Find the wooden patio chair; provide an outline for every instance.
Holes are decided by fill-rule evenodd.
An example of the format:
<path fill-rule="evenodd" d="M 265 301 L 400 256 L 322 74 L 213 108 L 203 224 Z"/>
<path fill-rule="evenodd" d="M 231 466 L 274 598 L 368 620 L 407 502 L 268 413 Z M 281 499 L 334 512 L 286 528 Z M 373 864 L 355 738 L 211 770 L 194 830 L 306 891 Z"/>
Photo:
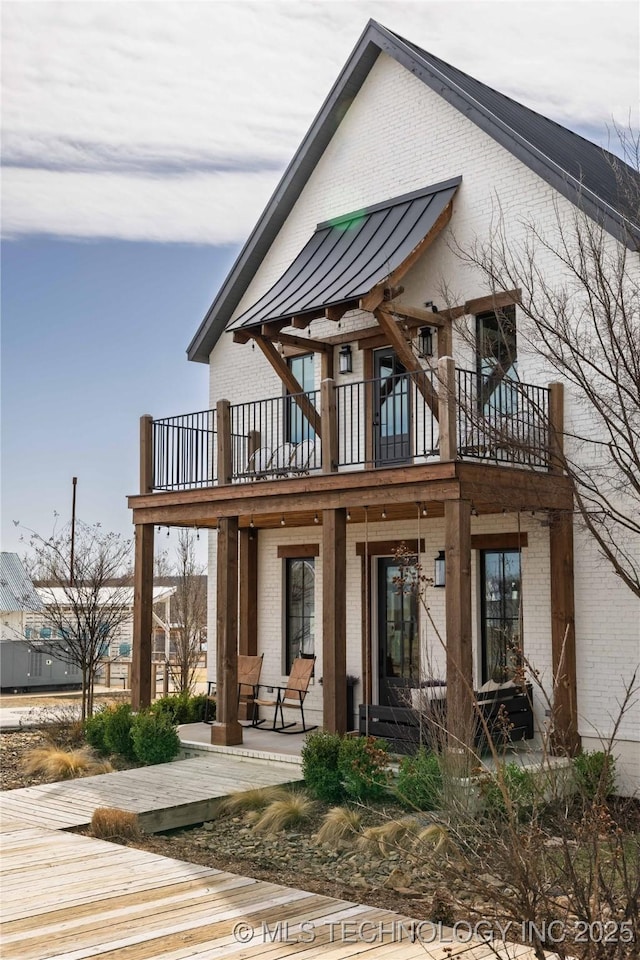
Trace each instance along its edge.
<path fill-rule="evenodd" d="M 259 688 L 259 684 L 264 654 L 258 656 L 238 655 L 238 706 L 243 703 L 251 706 L 251 726 L 257 726 L 258 720 L 258 710 L 256 704 Z"/>
<path fill-rule="evenodd" d="M 304 716 L 303 706 L 315 664 L 315 656 L 311 658 L 298 657 L 293 661 L 287 685 L 283 687 L 276 687 L 277 694 L 275 699 L 268 699 L 256 698 L 254 702 L 256 706 L 274 707 L 274 715 L 271 730 L 282 733 L 301 733 L 316 729 L 316 725 L 307 727 Z M 297 726 L 297 721 L 285 724 L 283 712 L 283 708 L 300 710 L 302 727 L 294 730 L 288 729 Z M 258 720 L 256 725 L 264 723 L 266 720 Z"/>

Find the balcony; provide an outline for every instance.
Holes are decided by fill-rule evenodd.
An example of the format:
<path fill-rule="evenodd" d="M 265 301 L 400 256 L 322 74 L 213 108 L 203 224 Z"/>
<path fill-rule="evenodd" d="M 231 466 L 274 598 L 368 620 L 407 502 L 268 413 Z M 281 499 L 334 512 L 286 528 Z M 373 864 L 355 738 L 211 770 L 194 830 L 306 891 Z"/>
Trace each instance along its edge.
<path fill-rule="evenodd" d="M 560 425 L 553 422 L 552 411 L 563 405 L 552 400 L 553 391 L 562 391 L 558 384 L 545 387 L 482 375 L 474 371 L 457 369 L 449 358 L 439 361 L 438 369 L 384 378 L 344 383 L 324 380 L 320 390 L 235 404 L 220 400 L 215 409 L 148 421 L 152 491 L 186 491 L 225 485 L 386 468 L 403 468 L 445 461 L 472 461 L 544 472 L 552 470 L 553 448 Z"/>

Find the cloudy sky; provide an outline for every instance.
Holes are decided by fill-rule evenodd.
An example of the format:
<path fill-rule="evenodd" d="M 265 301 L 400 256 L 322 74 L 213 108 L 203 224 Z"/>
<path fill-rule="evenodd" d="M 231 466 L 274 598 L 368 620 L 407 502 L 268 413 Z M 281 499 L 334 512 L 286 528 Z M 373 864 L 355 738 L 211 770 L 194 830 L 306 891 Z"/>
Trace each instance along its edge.
<path fill-rule="evenodd" d="M 370 17 L 511 96 L 606 146 L 612 121 L 637 123 L 640 54 L 637 3 L 597 2 L 369 2 L 365 0 L 273 2 L 3 2 L 2 6 L 3 101 L 2 258 L 3 449 L 2 478 L 3 549 L 18 549 L 13 519 L 47 533 L 55 512 L 68 516 L 72 475 L 79 476 L 79 511 L 82 518 L 128 534 L 131 527 L 124 496 L 136 489 L 137 417 L 146 411 L 158 416 L 203 408 L 207 403 L 206 368 L 185 362 L 184 351 L 237 252 Z"/>

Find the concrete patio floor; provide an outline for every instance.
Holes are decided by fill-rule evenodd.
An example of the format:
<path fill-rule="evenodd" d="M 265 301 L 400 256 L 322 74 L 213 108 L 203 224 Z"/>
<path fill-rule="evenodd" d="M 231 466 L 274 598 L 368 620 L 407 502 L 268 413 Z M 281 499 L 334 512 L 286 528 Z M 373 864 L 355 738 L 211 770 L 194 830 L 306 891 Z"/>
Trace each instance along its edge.
<path fill-rule="evenodd" d="M 300 754 L 306 738 L 305 733 L 282 734 L 266 729 L 243 725 L 243 744 L 236 746 L 220 746 L 211 744 L 211 725 L 203 723 L 183 724 L 177 729 L 183 748 L 183 753 L 188 756 L 203 752 L 225 753 L 255 759 L 265 759 L 300 764 Z"/>

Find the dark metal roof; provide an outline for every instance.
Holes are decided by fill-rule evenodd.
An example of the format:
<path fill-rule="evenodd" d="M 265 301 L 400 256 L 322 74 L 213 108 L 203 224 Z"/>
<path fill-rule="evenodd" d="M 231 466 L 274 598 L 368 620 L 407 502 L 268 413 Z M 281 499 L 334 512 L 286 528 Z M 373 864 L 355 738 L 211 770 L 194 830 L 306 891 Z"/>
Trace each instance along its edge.
<path fill-rule="evenodd" d="M 297 151 L 188 348 L 188 359 L 208 363 L 209 355 L 231 318 L 247 287 L 293 207 L 307 181 L 381 52 L 394 58 L 560 192 L 601 222 L 606 229 L 619 238 L 625 238 L 625 225 L 618 201 L 615 169 L 624 171 L 624 176 L 638 177 L 631 167 L 590 142 L 468 76 L 371 20 Z"/>
<path fill-rule="evenodd" d="M 27 575 L 17 553 L 0 552 L 0 611 L 7 612 L 15 612 L 25 610 L 38 611 L 43 608 L 43 603 L 36 591 L 31 580 Z"/>
<path fill-rule="evenodd" d="M 360 298 L 399 267 L 430 231 L 453 197 L 462 177 L 457 178 L 346 214 L 319 225 L 310 239 L 289 267 L 268 292 L 231 324 L 229 330 L 256 326 L 269 321 L 281 320 Z"/>

